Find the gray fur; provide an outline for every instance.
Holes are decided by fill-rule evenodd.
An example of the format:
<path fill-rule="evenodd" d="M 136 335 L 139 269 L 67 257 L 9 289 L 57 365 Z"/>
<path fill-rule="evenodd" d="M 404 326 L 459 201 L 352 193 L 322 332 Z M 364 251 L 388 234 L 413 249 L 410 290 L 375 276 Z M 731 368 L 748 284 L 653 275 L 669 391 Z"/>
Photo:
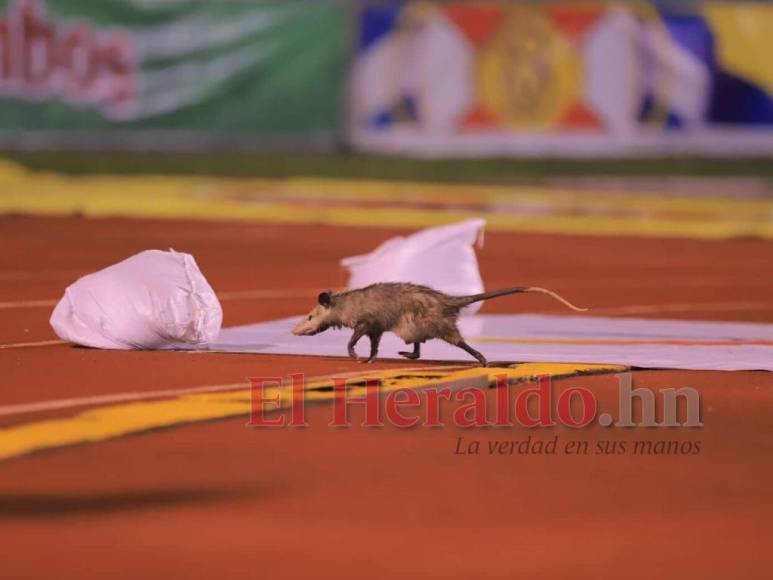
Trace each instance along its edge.
<path fill-rule="evenodd" d="M 292 330 L 295 335 L 315 335 L 332 327 L 336 328 L 347 327 L 355 330 L 348 344 L 349 357 L 357 359 L 354 347 L 362 336 L 369 336 L 371 344 L 370 357 L 364 362 L 373 362 L 377 356 L 380 339 L 384 332 L 392 331 L 408 344 L 413 344 L 413 351 L 399 353 L 409 359 L 420 358 L 420 344 L 431 339 L 440 339 L 463 349 L 476 358 L 484 367 L 487 363 L 485 357 L 466 343 L 458 330 L 457 319 L 460 311 L 463 307 L 476 302 L 510 294 L 530 292 L 547 293 L 575 310 L 581 310 L 551 291 L 540 288 L 526 287 L 512 288 L 469 296 L 451 296 L 428 287 L 409 283 L 378 283 L 363 288 L 334 294 L 329 290 L 320 294 L 318 298 L 319 304 Z"/>

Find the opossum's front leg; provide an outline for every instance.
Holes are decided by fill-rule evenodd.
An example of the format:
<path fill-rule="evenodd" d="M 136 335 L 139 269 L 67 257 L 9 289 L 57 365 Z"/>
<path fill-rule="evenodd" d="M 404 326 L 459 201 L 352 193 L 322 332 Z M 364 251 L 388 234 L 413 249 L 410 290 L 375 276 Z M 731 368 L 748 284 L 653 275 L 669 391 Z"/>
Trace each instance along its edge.
<path fill-rule="evenodd" d="M 462 339 L 453 344 L 461 348 L 470 354 L 478 360 L 482 366 L 486 367 L 488 363 L 485 357 L 481 353 L 470 346 Z"/>
<path fill-rule="evenodd" d="M 363 330 L 359 328 L 355 328 L 354 332 L 348 343 L 348 353 L 351 358 L 358 361 L 358 357 L 354 349 L 355 346 L 360 339 L 365 334 Z"/>
<path fill-rule="evenodd" d="M 397 353 L 408 359 L 414 360 L 420 358 L 420 342 L 413 342 L 413 352 L 404 351 L 400 351 Z"/>
<path fill-rule="evenodd" d="M 376 359 L 380 342 L 382 335 L 381 333 L 377 334 L 373 334 L 369 335 L 371 347 L 369 359 L 361 362 L 372 363 Z"/>

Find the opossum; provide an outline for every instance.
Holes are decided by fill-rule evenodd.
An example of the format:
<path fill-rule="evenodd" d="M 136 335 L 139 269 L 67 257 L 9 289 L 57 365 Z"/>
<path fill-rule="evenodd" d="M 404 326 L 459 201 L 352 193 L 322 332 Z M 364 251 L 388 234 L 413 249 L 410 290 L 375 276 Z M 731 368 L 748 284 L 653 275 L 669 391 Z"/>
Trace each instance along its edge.
<path fill-rule="evenodd" d="M 359 360 L 354 349 L 358 341 L 366 334 L 370 339 L 370 357 L 361 362 L 371 363 L 376 359 L 381 337 L 384 332 L 391 331 L 413 347 L 413 351 L 400 351 L 400 355 L 408 359 L 418 359 L 420 355 L 420 344 L 431 339 L 441 339 L 464 350 L 477 359 L 483 367 L 487 365 L 487 360 L 483 355 L 465 342 L 457 327 L 457 318 L 462 308 L 476 302 L 510 294 L 536 292 L 547 294 L 576 311 L 588 310 L 577 307 L 552 291 L 535 287 L 518 287 L 465 296 L 451 296 L 429 287 L 410 283 L 376 283 L 364 288 L 337 293 L 327 290 L 319 294 L 317 306 L 294 327 L 293 334 L 308 336 L 315 335 L 331 328 L 349 327 L 354 330 L 348 345 L 348 353 L 351 358 Z"/>

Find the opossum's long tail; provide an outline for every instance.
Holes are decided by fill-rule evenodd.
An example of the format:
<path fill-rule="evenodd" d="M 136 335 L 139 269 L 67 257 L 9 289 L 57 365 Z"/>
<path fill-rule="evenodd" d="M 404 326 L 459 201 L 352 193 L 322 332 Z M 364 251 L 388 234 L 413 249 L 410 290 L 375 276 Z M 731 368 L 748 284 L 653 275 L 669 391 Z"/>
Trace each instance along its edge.
<path fill-rule="evenodd" d="M 541 293 L 549 295 L 575 311 L 583 312 L 589 310 L 586 308 L 581 308 L 574 305 L 556 293 L 546 289 L 537 287 L 516 287 L 467 296 L 462 298 L 462 306 L 489 299 L 501 296 L 520 293 Z"/>

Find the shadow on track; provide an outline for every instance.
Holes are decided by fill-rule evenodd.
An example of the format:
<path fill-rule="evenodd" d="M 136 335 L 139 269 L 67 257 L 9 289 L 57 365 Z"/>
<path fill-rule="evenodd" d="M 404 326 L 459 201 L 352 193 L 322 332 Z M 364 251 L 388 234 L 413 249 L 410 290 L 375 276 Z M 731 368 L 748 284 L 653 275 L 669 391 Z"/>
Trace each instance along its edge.
<path fill-rule="evenodd" d="M 132 490 L 112 492 L 65 494 L 48 494 L 44 493 L 16 494 L 0 493 L 0 517 L 61 517 L 105 514 L 148 509 L 158 509 L 209 504 L 228 501 L 242 497 L 262 495 L 260 489 L 229 488 L 198 489 L 181 488 L 177 489 Z"/>

